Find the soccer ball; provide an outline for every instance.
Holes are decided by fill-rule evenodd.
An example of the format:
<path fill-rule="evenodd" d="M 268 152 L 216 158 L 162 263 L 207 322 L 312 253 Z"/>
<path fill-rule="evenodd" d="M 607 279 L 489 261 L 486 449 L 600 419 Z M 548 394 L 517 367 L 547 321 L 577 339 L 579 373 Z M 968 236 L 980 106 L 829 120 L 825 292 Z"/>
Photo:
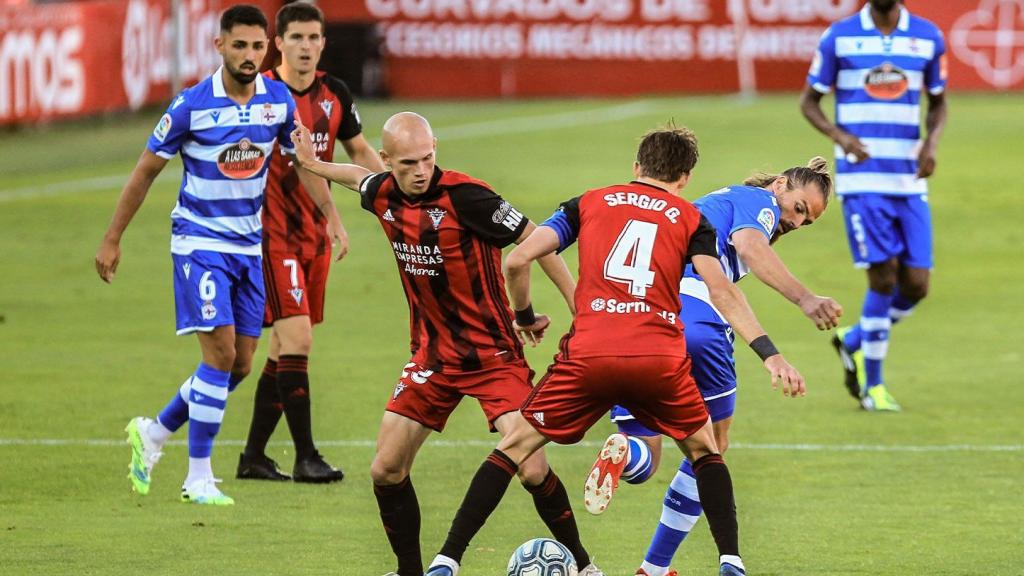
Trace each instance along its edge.
<path fill-rule="evenodd" d="M 507 576 L 577 576 L 578 570 L 575 560 L 570 552 L 566 547 L 554 540 L 545 538 L 538 538 L 527 541 L 517 548 L 510 558 L 507 569 Z"/>

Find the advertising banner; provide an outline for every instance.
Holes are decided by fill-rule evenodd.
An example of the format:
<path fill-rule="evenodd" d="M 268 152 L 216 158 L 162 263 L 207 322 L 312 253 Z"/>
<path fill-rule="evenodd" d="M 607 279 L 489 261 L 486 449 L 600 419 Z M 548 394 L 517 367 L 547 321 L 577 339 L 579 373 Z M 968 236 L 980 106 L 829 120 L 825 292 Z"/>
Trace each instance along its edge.
<path fill-rule="evenodd" d="M 818 40 L 829 23 L 854 13 L 864 5 L 863 0 L 349 0 L 320 3 L 331 20 L 374 23 L 385 53 L 386 86 L 395 97 L 436 97 L 553 96 L 782 90 L 800 90 Z M 951 2 L 906 1 L 909 10 L 938 24 L 947 35 L 951 88 L 978 90 L 1021 89 L 1024 85 L 1024 0 L 958 0 Z"/>

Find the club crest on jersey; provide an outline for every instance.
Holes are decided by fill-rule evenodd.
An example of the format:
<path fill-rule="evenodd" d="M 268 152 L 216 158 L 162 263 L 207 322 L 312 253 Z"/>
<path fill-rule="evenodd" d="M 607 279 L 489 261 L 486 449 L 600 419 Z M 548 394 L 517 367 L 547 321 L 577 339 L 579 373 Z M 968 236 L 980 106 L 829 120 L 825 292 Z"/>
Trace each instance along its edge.
<path fill-rule="evenodd" d="M 273 105 L 269 103 L 265 103 L 262 110 L 261 117 L 263 123 L 267 125 L 271 125 L 275 123 L 277 118 L 276 114 L 275 114 Z"/>
<path fill-rule="evenodd" d="M 164 141 L 172 126 L 172 117 L 168 114 L 164 114 L 159 121 L 153 132 L 154 137 L 160 142 Z"/>
<path fill-rule="evenodd" d="M 909 90 L 909 79 L 903 70 L 891 63 L 885 62 L 869 71 L 865 78 L 865 92 L 874 99 L 890 101 L 900 99 Z"/>
<path fill-rule="evenodd" d="M 769 208 L 763 208 L 758 215 L 757 220 L 765 230 L 767 234 L 771 235 L 775 227 L 776 221 L 774 212 Z"/>
<path fill-rule="evenodd" d="M 324 99 L 319 102 L 321 108 L 324 112 L 327 117 L 330 117 L 333 109 L 333 101 L 328 99 Z"/>
<path fill-rule="evenodd" d="M 255 145 L 247 138 L 243 138 L 237 143 L 227 147 L 218 156 L 217 165 L 221 173 L 225 176 L 232 179 L 247 179 L 257 175 L 264 165 L 265 153 L 260 147 Z"/>
<path fill-rule="evenodd" d="M 304 292 L 302 288 L 296 288 L 289 290 L 290 295 L 292 296 L 295 301 L 297 305 L 301 305 L 302 300 Z"/>
<path fill-rule="evenodd" d="M 446 215 L 446 211 L 442 209 L 435 208 L 427 211 L 427 213 L 431 220 L 435 230 L 439 229 L 441 223 L 443 219 Z"/>
<path fill-rule="evenodd" d="M 395 388 L 393 395 L 393 399 L 397 399 L 400 394 L 407 388 L 407 385 L 402 382 L 398 382 Z"/>
<path fill-rule="evenodd" d="M 208 300 L 202 304 L 201 310 L 202 318 L 207 321 L 212 320 L 217 316 L 217 310 L 212 301 Z"/>

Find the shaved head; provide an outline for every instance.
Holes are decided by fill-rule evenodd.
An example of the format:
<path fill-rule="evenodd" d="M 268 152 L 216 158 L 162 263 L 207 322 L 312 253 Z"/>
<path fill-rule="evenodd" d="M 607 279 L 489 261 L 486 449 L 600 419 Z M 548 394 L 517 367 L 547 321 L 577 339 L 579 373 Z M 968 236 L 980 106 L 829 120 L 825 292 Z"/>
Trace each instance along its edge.
<path fill-rule="evenodd" d="M 436 141 L 429 123 L 425 118 L 418 114 L 406 111 L 395 114 L 386 121 L 382 130 L 382 149 L 380 155 L 386 166 L 390 168 L 402 191 L 413 196 L 426 192 L 434 173 Z"/>

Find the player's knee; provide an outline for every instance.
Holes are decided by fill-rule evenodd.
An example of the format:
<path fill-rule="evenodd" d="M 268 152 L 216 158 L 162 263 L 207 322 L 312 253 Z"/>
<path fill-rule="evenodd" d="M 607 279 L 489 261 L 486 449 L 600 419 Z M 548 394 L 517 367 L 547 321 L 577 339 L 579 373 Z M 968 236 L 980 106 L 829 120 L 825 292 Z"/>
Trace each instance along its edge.
<path fill-rule="evenodd" d="M 914 302 L 922 300 L 927 296 L 929 288 L 929 282 L 926 280 L 914 280 L 900 285 L 900 293 L 906 298 Z"/>
<path fill-rule="evenodd" d="M 545 479 L 549 470 L 549 466 L 545 458 L 541 458 L 531 457 L 522 464 L 517 471 L 517 475 L 521 483 L 527 486 L 539 486 Z"/>
<path fill-rule="evenodd" d="M 397 484 L 404 480 L 408 475 L 408 469 L 399 462 L 391 462 L 378 457 L 372 461 L 370 472 L 373 483 L 377 485 L 392 485 Z"/>
<path fill-rule="evenodd" d="M 312 347 L 312 330 L 298 329 L 280 333 L 280 353 L 288 355 L 309 355 Z"/>

